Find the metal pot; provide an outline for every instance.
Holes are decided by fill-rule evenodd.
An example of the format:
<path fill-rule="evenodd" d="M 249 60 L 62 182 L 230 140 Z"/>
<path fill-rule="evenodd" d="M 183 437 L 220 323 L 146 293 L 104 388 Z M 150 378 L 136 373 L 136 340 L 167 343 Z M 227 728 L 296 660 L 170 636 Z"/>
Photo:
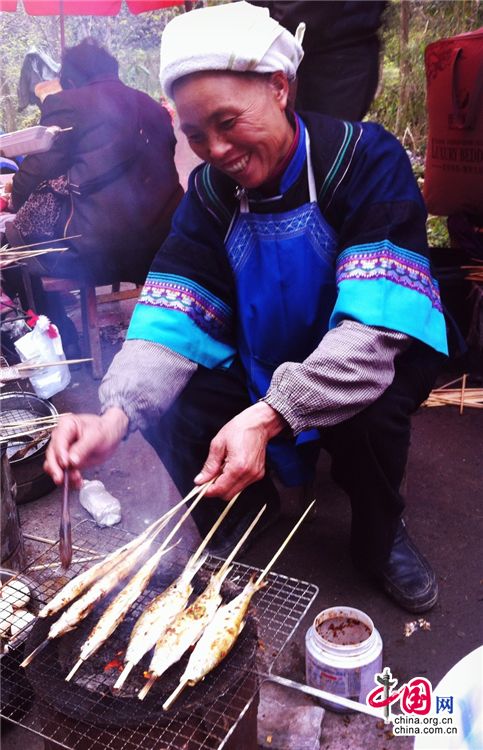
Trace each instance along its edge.
<path fill-rule="evenodd" d="M 45 474 L 42 468 L 50 436 L 38 440 L 25 438 L 9 440 L 7 435 L 1 442 L 6 448 L 11 468 L 13 477 L 17 486 L 16 503 L 19 504 L 36 499 L 49 492 L 55 487 L 49 476 Z M 58 413 L 54 405 L 48 400 L 40 398 L 32 393 L 22 391 L 5 393 L 0 395 L 0 429 L 2 422 L 19 421 L 24 419 L 47 416 L 56 416 Z"/>

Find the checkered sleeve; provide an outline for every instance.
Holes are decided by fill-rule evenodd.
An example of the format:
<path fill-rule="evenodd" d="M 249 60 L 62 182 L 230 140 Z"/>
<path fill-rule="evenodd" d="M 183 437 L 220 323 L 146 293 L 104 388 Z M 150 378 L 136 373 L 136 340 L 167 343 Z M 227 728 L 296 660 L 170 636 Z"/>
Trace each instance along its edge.
<path fill-rule="evenodd" d="M 125 341 L 120 352 L 115 356 L 100 386 L 99 395 L 102 414 L 110 407 L 120 407 L 129 418 L 129 432 L 146 428 L 153 419 L 162 415 L 177 398 L 197 369 L 197 364 L 163 345 L 148 341 L 134 339 Z"/>
<path fill-rule="evenodd" d="M 275 370 L 268 393 L 263 400 L 285 418 L 295 435 L 307 429 L 330 426 L 348 419 L 371 404 L 383 393 L 393 380 L 396 356 L 406 349 L 412 340 L 409 336 L 392 330 L 367 326 L 354 321 L 345 320 L 325 335 L 316 350 L 302 362 L 286 362 Z"/>

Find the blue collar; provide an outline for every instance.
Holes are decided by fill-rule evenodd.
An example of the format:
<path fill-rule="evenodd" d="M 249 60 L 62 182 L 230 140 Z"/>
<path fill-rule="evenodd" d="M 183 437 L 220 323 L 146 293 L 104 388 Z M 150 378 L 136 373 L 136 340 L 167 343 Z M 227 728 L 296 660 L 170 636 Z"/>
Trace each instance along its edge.
<path fill-rule="evenodd" d="M 299 140 L 294 154 L 291 160 L 281 178 L 280 183 L 280 192 L 283 194 L 292 186 L 300 175 L 306 161 L 306 146 L 305 125 L 299 116 L 295 113 L 299 128 Z"/>

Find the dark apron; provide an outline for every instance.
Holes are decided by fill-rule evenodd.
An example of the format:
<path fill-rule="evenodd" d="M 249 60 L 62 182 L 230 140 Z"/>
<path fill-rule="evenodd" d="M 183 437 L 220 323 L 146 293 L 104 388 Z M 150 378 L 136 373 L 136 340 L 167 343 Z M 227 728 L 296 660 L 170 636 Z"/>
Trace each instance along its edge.
<path fill-rule="evenodd" d="M 310 201 L 294 210 L 273 214 L 250 214 L 247 196 L 242 191 L 239 214 L 227 237 L 226 248 L 236 282 L 238 307 L 238 342 L 239 352 L 246 374 L 251 400 L 255 402 L 266 395 L 274 370 L 284 362 L 301 362 L 316 349 L 328 328 L 329 319 L 335 304 L 336 296 L 335 271 L 336 235 L 319 210 L 310 155 L 309 133 L 302 128 L 300 137 L 305 140 Z M 316 429 L 301 433 L 295 440 L 278 437 L 271 441 L 268 447 L 269 457 L 281 479 L 288 486 L 302 484 L 311 478 L 314 470 L 299 448 L 303 443 L 318 437 Z"/>

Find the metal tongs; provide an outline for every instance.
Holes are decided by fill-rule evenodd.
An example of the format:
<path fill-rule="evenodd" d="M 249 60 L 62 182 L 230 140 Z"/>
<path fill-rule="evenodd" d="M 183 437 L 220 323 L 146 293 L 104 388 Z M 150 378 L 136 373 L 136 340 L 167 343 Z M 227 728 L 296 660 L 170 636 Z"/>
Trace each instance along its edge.
<path fill-rule="evenodd" d="M 64 470 L 64 477 L 61 516 L 59 535 L 59 545 L 60 559 L 63 569 L 67 570 L 71 564 L 72 556 L 72 545 L 71 522 L 70 514 L 69 491 L 69 475 L 68 470 Z"/>

